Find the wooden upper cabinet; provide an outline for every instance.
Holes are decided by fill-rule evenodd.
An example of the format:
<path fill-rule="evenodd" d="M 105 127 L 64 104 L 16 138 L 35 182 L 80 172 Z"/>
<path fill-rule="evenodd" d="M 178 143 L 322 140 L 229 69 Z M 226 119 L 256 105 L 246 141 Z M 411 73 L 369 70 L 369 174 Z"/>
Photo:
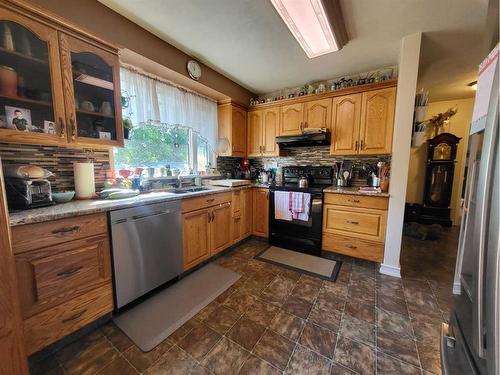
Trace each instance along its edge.
<path fill-rule="evenodd" d="M 260 110 L 256 111 L 249 112 L 248 117 L 248 139 L 247 148 L 248 156 L 261 156 L 262 152 L 262 134 L 263 116 L 264 110 Z"/>
<path fill-rule="evenodd" d="M 229 143 L 227 150 L 219 154 L 222 156 L 245 157 L 247 153 L 247 111 L 233 103 L 226 103 L 218 105 L 218 132 L 219 138 L 226 138 Z"/>
<path fill-rule="evenodd" d="M 330 153 L 333 155 L 353 155 L 358 153 L 359 145 L 359 133 L 361 113 L 362 94 L 352 94 L 354 95 L 341 96 L 333 99 L 332 112 L 332 141 L 330 149 Z"/>
<path fill-rule="evenodd" d="M 325 98 L 327 99 L 316 100 L 304 103 L 304 127 L 309 128 L 324 128 L 331 129 L 332 109 L 332 98 Z"/>
<path fill-rule="evenodd" d="M 66 143 L 66 130 L 64 122 L 64 108 L 60 64 L 58 35 L 56 30 L 32 19 L 6 9 L 0 8 L 0 29 L 2 33 L 2 41 L 0 49 L 0 72 L 2 83 L 0 87 L 0 141 L 14 143 L 29 143 L 58 145 Z"/>
<path fill-rule="evenodd" d="M 297 103 L 299 104 L 283 105 L 281 108 L 281 121 L 279 135 L 282 136 L 297 135 L 302 133 L 303 126 L 304 120 L 304 107 L 303 103 Z"/>
<path fill-rule="evenodd" d="M 262 154 L 266 156 L 279 156 L 279 148 L 276 142 L 276 136 L 278 135 L 280 123 L 280 111 L 279 106 L 275 108 L 271 108 L 264 110 L 263 116 L 262 147 Z"/>
<path fill-rule="evenodd" d="M 363 93 L 360 133 L 360 154 L 387 154 L 391 153 L 392 147 L 392 139 L 394 119 L 396 88 L 380 89 Z"/>
<path fill-rule="evenodd" d="M 60 38 L 61 60 L 63 76 L 64 95 L 66 111 L 66 120 L 70 130 L 68 135 L 71 143 L 92 146 L 123 146 L 123 132 L 121 108 L 121 95 L 119 73 L 120 66 L 118 56 L 77 38 L 61 33 Z"/>
<path fill-rule="evenodd" d="M 233 156 L 246 157 L 246 138 L 247 116 L 247 112 L 244 110 L 236 107 L 232 109 L 232 152 Z"/>

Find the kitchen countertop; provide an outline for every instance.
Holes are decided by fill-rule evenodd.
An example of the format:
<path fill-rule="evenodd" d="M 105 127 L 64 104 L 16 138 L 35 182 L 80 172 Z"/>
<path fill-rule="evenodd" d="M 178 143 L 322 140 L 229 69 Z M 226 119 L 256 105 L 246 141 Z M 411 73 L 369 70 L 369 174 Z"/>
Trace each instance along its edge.
<path fill-rule="evenodd" d="M 20 211 L 10 213 L 10 226 L 15 226 L 49 221 L 64 218 L 84 215 L 138 206 L 146 204 L 177 200 L 242 189 L 253 187 L 254 185 L 246 185 L 248 186 L 233 187 L 205 186 L 208 190 L 181 194 L 177 194 L 166 192 L 154 192 L 141 194 L 135 197 L 122 199 L 110 200 L 101 199 L 89 200 L 76 200 L 66 203 Z"/>
<path fill-rule="evenodd" d="M 384 197 L 389 197 L 389 193 L 372 193 L 362 192 L 358 190 L 358 187 L 344 187 L 330 186 L 330 187 L 323 189 L 324 193 L 348 194 L 353 195 L 363 195 L 367 196 Z"/>

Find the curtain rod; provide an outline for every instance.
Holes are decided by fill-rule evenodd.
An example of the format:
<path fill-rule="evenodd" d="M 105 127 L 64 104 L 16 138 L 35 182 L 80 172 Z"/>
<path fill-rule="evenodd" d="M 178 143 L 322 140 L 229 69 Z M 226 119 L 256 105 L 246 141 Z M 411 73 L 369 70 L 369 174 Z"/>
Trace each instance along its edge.
<path fill-rule="evenodd" d="M 178 84 L 174 82 L 153 74 L 145 71 L 141 68 L 128 64 L 121 62 L 120 64 L 121 68 L 125 69 L 144 76 L 151 79 L 165 84 L 176 88 L 181 91 L 189 93 L 211 101 L 217 104 L 216 100 L 205 95 L 199 93 L 193 90 Z"/>

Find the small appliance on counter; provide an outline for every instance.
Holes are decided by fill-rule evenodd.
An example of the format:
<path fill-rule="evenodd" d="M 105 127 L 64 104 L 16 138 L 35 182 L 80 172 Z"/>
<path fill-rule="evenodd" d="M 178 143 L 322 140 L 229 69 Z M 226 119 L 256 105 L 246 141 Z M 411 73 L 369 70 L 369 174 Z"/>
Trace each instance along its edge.
<path fill-rule="evenodd" d="M 54 175 L 49 171 L 36 166 L 28 165 L 6 165 L 4 169 L 6 193 L 9 210 L 27 209 L 48 206 L 55 204 L 52 197 L 51 185 L 47 178 Z"/>

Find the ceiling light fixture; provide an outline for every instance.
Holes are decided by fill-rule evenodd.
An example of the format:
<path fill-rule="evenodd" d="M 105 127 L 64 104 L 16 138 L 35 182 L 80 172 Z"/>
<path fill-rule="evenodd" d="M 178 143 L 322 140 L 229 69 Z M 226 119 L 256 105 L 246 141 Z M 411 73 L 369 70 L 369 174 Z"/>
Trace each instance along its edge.
<path fill-rule="evenodd" d="M 338 0 L 270 0 L 272 4 L 308 57 L 312 58 L 340 50 L 347 41 L 347 35 Z"/>
<path fill-rule="evenodd" d="M 475 81 L 468 84 L 468 85 L 472 90 L 476 91 L 477 89 L 477 81 Z"/>

